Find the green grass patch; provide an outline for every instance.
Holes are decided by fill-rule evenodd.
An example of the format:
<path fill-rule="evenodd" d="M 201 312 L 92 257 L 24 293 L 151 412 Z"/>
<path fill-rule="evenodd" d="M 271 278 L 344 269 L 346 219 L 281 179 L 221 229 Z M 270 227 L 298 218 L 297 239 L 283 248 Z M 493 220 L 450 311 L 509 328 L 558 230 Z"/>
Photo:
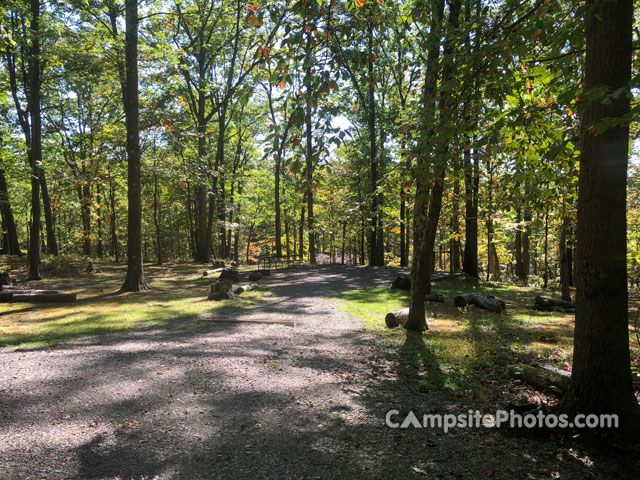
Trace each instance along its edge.
<path fill-rule="evenodd" d="M 100 271 L 97 275 L 80 274 L 62 277 L 52 277 L 30 285 L 39 288 L 55 288 L 65 292 L 77 293 L 77 303 L 34 305 L 23 303 L 0 303 L 0 344 L 9 347 L 36 345 L 46 345 L 93 335 L 123 332 L 138 328 L 152 326 L 169 326 L 177 328 L 191 328 L 195 326 L 200 316 L 222 314 L 225 309 L 257 305 L 272 298 L 268 290 L 257 289 L 243 294 L 233 301 L 207 301 L 207 295 L 212 278 L 202 278 L 202 266 L 172 264 L 161 267 L 145 266 L 145 275 L 151 288 L 150 292 L 117 294 L 126 273 L 125 266 L 109 265 L 97 265 Z"/>
<path fill-rule="evenodd" d="M 380 287 L 346 292 L 338 298 L 342 302 L 344 311 L 365 323 L 367 329 L 377 334 L 397 352 L 400 366 L 411 367 L 410 379 L 418 384 L 420 389 L 442 391 L 477 408 L 488 408 L 514 400 L 520 394 L 505 377 L 507 365 L 523 361 L 540 360 L 561 367 L 566 367 L 571 355 L 573 327 L 573 317 L 558 313 L 541 313 L 524 309 L 541 290 L 530 287 L 491 284 L 455 279 L 434 283 L 433 293 L 445 295 L 445 304 L 428 303 L 427 310 L 429 329 L 423 336 L 407 335 L 403 329 L 388 330 L 383 320 L 386 313 L 407 307 L 409 303 L 409 292 Z M 499 315 L 473 307 L 458 309 L 453 304 L 453 298 L 456 294 L 475 291 L 496 296 L 507 303 L 507 312 Z M 547 291 L 545 295 L 554 295 Z"/>

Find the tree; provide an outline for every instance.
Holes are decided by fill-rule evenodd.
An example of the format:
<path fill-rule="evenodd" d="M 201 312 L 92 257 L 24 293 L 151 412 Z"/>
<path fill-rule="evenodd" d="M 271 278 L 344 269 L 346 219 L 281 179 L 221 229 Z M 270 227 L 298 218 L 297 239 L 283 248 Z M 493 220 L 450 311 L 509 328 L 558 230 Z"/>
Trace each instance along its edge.
<path fill-rule="evenodd" d="M 630 110 L 630 80 L 632 45 L 633 0 L 623 0 L 605 3 L 589 0 L 587 4 L 584 96 L 589 99 L 582 118 L 582 145 L 580 161 L 577 235 L 577 282 L 573 369 L 570 386 L 560 405 L 560 409 L 573 413 L 598 414 L 618 414 L 623 432 L 637 436 L 640 423 L 640 413 L 631 380 L 629 351 L 626 249 L 626 190 L 629 129 L 626 117 Z"/>
<path fill-rule="evenodd" d="M 127 139 L 126 143 L 128 166 L 128 229 L 127 250 L 128 254 L 127 275 L 121 290 L 123 292 L 130 291 L 134 292 L 148 289 L 144 276 L 142 242 L 142 207 L 141 200 L 140 163 L 141 159 L 140 148 L 138 74 L 138 9 L 137 0 L 126 0 L 125 7 L 126 14 L 125 59 L 126 82 L 123 92 L 123 102 L 126 119 Z"/>

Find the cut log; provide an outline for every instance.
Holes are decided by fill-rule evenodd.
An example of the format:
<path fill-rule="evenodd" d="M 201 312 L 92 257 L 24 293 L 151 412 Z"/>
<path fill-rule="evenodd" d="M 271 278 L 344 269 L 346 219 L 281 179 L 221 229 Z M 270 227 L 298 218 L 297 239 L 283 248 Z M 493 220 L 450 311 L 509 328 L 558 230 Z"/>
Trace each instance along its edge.
<path fill-rule="evenodd" d="M 501 313 L 507 308 L 503 301 L 499 300 L 492 296 L 487 296 L 474 293 L 465 293 L 454 297 L 454 304 L 460 308 L 470 305 L 475 305 L 483 309 L 497 313 Z"/>
<path fill-rule="evenodd" d="M 217 281 L 228 280 L 232 282 L 236 282 L 239 281 L 239 276 L 237 270 L 229 268 L 224 268 L 220 274 L 217 280 Z"/>
<path fill-rule="evenodd" d="M 76 294 L 66 293 L 14 293 L 12 296 L 11 302 L 41 303 L 59 303 L 76 302 Z"/>
<path fill-rule="evenodd" d="M 236 288 L 232 284 L 231 280 L 218 280 L 210 285 L 210 292 L 207 300 L 212 300 L 216 301 L 228 299 L 233 299 L 237 296 L 235 294 Z"/>
<path fill-rule="evenodd" d="M 254 282 L 259 281 L 262 277 L 263 276 L 261 272 L 259 271 L 254 271 L 250 273 L 248 277 L 250 281 Z"/>
<path fill-rule="evenodd" d="M 431 302 L 435 302 L 444 303 L 444 296 L 439 294 L 429 294 L 425 295 L 425 301 Z"/>
<path fill-rule="evenodd" d="M 562 313 L 575 314 L 575 308 L 565 308 L 565 307 L 550 305 L 552 306 L 543 306 L 536 304 L 526 304 L 526 308 L 529 309 L 539 311 L 554 311 Z"/>
<path fill-rule="evenodd" d="M 555 393 L 567 391 L 570 380 L 570 373 L 548 366 L 538 366 L 522 364 L 508 366 L 509 374 L 514 378 L 520 379 L 526 383 L 542 390 L 555 392 Z"/>
<path fill-rule="evenodd" d="M 391 286 L 392 289 L 406 290 L 410 290 L 411 288 L 411 278 L 407 276 L 401 275 L 400 274 L 393 282 Z"/>
<path fill-rule="evenodd" d="M 539 296 L 535 296 L 535 304 L 541 307 L 554 307 L 571 308 L 571 309 L 575 308 L 575 304 L 572 302 L 547 297 Z"/>
<path fill-rule="evenodd" d="M 396 326 L 400 326 L 405 324 L 408 318 L 409 314 L 409 308 L 406 308 L 393 312 L 388 313 L 385 317 L 385 323 L 388 328 L 395 328 Z"/>
<path fill-rule="evenodd" d="M 216 268 L 208 270 L 204 270 L 202 274 L 204 278 L 215 273 L 218 273 L 223 271 L 224 269 L 224 267 L 220 268 Z"/>
<path fill-rule="evenodd" d="M 258 287 L 259 286 L 255 283 L 250 283 L 252 284 L 248 284 L 237 287 L 236 292 L 234 292 L 238 294 L 252 290 Z"/>

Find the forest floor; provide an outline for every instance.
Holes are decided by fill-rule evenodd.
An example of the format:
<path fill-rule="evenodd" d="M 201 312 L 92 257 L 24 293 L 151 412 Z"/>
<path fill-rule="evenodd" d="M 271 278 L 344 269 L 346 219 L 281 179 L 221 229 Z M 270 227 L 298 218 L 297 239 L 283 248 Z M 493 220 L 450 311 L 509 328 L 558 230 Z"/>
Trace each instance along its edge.
<path fill-rule="evenodd" d="M 524 311 L 524 303 L 538 291 L 532 288 L 478 284 L 458 280 L 436 284 L 435 291 L 449 298 L 448 304 L 430 306 L 430 330 L 421 338 L 407 337 L 402 330 L 383 330 L 385 312 L 406 304 L 406 292 L 389 291 L 388 286 L 397 274 L 395 269 L 331 265 L 293 268 L 262 279 L 258 292 L 248 292 L 235 301 L 206 302 L 207 284 L 195 266 L 175 265 L 147 268 L 152 291 L 140 294 L 113 295 L 125 273 L 121 266 L 100 266 L 101 274 L 53 277 L 42 283 L 79 294 L 79 301 L 71 306 L 34 306 L 0 303 L 0 391 L 0 479 L 154 479 L 177 478 L 263 479 L 536 478 L 639 478 L 638 454 L 623 450 L 586 447 L 573 438 L 528 438 L 486 428 L 460 429 L 391 429 L 385 425 L 385 413 L 393 408 L 401 412 L 466 414 L 471 407 L 488 414 L 514 400 L 552 403 L 554 399 L 507 378 L 503 366 L 515 360 L 540 360 L 559 366 L 567 365 L 572 325 L 570 316 Z M 506 315 L 452 308 L 449 297 L 461 289 L 490 291 L 508 302 Z"/>

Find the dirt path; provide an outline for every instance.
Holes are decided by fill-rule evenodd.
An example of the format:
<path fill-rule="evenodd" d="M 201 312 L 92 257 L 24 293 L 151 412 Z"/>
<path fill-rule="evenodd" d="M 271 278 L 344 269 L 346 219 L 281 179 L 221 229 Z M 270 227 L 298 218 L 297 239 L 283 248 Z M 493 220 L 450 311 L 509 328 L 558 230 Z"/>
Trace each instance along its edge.
<path fill-rule="evenodd" d="M 507 437 L 491 430 L 457 430 L 446 434 L 436 430 L 391 430 L 384 425 L 385 412 L 393 408 L 420 413 L 465 413 L 467 409 L 436 394 L 416 391 L 398 357 L 373 336 L 362 331 L 362 325 L 339 311 L 339 302 L 327 299 L 349 289 L 388 284 L 396 273 L 390 269 L 326 266 L 278 273 L 260 283 L 280 299 L 259 307 L 226 312 L 224 316 L 248 320 L 296 320 L 297 328 L 276 325 L 207 321 L 172 324 L 165 328 L 144 329 L 132 333 L 92 337 L 52 349 L 0 350 L 0 479 L 116 478 L 125 479 L 267 479 L 540 478 L 625 478 L 613 460 L 590 467 L 561 448 L 547 442 Z"/>

